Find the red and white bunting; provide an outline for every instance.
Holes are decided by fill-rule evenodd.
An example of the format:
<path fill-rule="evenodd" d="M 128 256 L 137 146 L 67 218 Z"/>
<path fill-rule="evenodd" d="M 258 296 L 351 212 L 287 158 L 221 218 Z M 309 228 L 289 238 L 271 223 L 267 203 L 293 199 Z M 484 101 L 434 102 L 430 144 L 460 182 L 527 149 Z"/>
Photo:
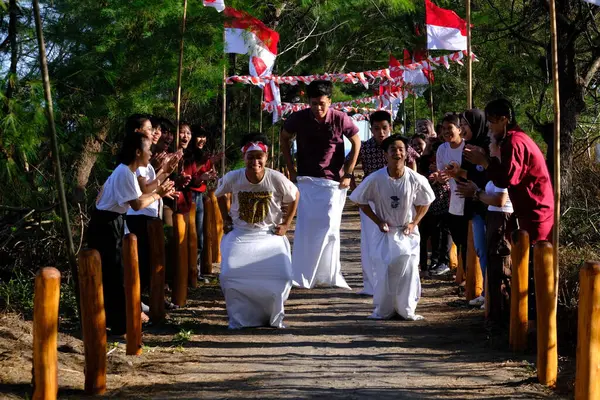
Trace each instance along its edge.
<path fill-rule="evenodd" d="M 429 56 L 427 59 L 406 65 L 371 71 L 340 73 L 329 73 L 304 76 L 280 76 L 274 75 L 259 77 L 247 76 L 231 76 L 226 79 L 227 84 L 241 83 L 262 86 L 269 82 L 273 81 L 278 84 L 296 85 L 300 83 L 309 84 L 316 80 L 326 80 L 334 82 L 347 83 L 355 84 L 359 82 L 367 87 L 370 84 L 380 81 L 380 84 L 387 85 L 397 85 L 404 82 L 402 76 L 393 78 L 391 74 L 401 71 L 413 71 L 423 69 L 431 71 L 436 69 L 437 66 L 443 66 L 448 69 L 451 61 L 463 66 L 462 61 L 467 54 L 466 50 L 462 50 L 448 55 L 436 57 Z M 477 61 L 475 54 L 471 53 L 472 60 Z"/>

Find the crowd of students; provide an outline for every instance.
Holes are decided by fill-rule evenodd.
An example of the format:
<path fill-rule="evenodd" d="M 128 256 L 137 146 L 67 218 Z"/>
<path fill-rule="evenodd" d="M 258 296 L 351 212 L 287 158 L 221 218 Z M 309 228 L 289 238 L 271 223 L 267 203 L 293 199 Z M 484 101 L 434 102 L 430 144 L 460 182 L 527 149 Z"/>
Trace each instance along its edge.
<path fill-rule="evenodd" d="M 545 161 L 537 145 L 518 127 L 511 104 L 505 100 L 491 101 L 484 110 L 474 109 L 458 114 L 446 114 L 436 132 L 430 120 L 419 121 L 413 138 L 392 133 L 391 115 L 379 110 L 370 116 L 372 138 L 361 143 L 355 123 L 345 113 L 331 109 L 332 82 L 314 81 L 307 87 L 310 108 L 288 116 L 279 137 L 288 176 L 267 167 L 270 142 L 262 134 L 245 134 L 240 144 L 245 166 L 221 177 L 215 191 L 226 230 L 221 245 L 222 260 L 220 280 L 231 328 L 262 326 L 283 327 L 284 305 L 293 286 L 309 289 L 319 286 L 349 288 L 340 270 L 340 225 L 347 196 L 360 207 L 363 294 L 373 296 L 373 318 L 383 319 L 398 315 L 411 321 L 423 318 L 415 312 L 421 292 L 421 277 L 448 273 L 450 251 L 453 241 L 466 267 L 467 240 L 470 223 L 483 276 L 487 279 L 488 292 L 471 301 L 471 305 L 482 306 L 487 297 L 494 297 L 498 309 L 490 310 L 490 317 L 501 320 L 510 286 L 510 242 L 507 235 L 518 226 L 528 232 L 532 242 L 550 239 L 553 219 L 552 189 Z M 181 123 L 177 130 L 169 120 L 136 114 L 128 119 L 118 166 L 104 184 L 98 196 L 87 233 L 88 246 L 97 249 L 101 254 L 107 324 L 114 335 L 125 332 L 123 269 L 121 263 L 121 240 L 126 230 L 137 234 L 142 292 L 148 288 L 150 276 L 148 222 L 157 218 L 172 226 L 175 214 L 188 214 L 193 204 L 196 208 L 196 227 L 203 227 L 203 198 L 208 183 L 218 178 L 214 166 L 222 155 L 206 152 L 207 131 Z M 199 264 L 203 245 L 202 229 L 198 229 L 198 255 L 191 255 Z M 286 234 L 296 216 L 293 252 Z M 365 176 L 357 186 L 354 168 L 360 163 Z M 351 152 L 345 157 L 344 136 L 351 142 Z M 298 152 L 293 160 L 290 141 L 296 140 Z M 178 135 L 178 149 L 171 150 L 174 134 Z"/>

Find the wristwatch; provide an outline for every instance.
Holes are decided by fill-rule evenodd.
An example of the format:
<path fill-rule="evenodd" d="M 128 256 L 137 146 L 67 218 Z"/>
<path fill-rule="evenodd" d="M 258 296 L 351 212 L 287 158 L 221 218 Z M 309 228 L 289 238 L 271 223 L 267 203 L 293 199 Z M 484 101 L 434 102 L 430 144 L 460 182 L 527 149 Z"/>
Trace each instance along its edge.
<path fill-rule="evenodd" d="M 350 179 L 354 178 L 354 175 L 351 173 L 345 173 L 342 177 L 342 179 L 346 179 L 346 178 Z"/>

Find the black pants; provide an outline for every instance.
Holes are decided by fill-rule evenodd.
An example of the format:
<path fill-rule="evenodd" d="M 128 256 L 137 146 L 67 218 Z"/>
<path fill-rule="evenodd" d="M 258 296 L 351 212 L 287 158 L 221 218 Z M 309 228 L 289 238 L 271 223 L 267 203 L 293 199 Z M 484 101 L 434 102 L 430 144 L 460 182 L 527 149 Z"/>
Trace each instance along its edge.
<path fill-rule="evenodd" d="M 465 272 L 466 274 L 467 258 L 468 230 L 469 223 L 469 219 L 464 216 L 459 216 L 451 214 L 448 214 L 448 227 L 453 241 L 457 248 L 457 252 L 461 256 L 463 268 L 465 268 Z"/>
<path fill-rule="evenodd" d="M 111 333 L 115 335 L 121 335 L 126 333 L 126 313 L 125 306 L 124 273 L 122 262 L 122 242 L 124 226 L 122 215 L 114 212 L 93 209 L 87 233 L 88 248 L 97 250 L 100 254 L 102 266 L 102 275 L 105 313 L 107 327 L 111 328 Z"/>
<path fill-rule="evenodd" d="M 420 247 L 420 264 L 423 271 L 427 270 L 427 243 L 430 238 L 432 251 L 430 265 L 429 269 L 433 267 L 437 264 L 444 264 L 448 265 L 449 261 L 449 255 L 451 248 L 451 239 L 447 222 L 447 214 L 438 215 L 434 215 L 427 213 L 421 221 L 419 225 L 419 230 L 421 238 Z"/>
<path fill-rule="evenodd" d="M 140 285 L 142 292 L 149 289 L 151 276 L 150 255 L 150 239 L 148 233 L 148 224 L 153 220 L 158 218 L 142 215 L 127 215 L 126 220 L 127 226 L 130 232 L 136 235 L 137 240 L 139 267 Z"/>
<path fill-rule="evenodd" d="M 487 272 L 487 282 L 486 299 L 489 304 L 489 319 L 495 322 L 507 324 L 509 320 L 510 314 L 510 286 L 512 273 L 510 256 L 511 250 L 511 245 L 507 236 L 509 223 L 511 219 L 511 214 L 502 212 L 488 211 L 486 218 L 486 239 L 488 259 Z"/>

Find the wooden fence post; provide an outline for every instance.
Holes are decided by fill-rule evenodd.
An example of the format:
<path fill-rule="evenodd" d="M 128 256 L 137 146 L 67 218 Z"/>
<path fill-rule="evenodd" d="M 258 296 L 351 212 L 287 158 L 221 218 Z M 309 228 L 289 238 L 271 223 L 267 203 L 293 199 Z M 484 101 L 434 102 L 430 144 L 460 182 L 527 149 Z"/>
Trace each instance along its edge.
<path fill-rule="evenodd" d="M 466 283 L 465 292 L 466 300 L 469 301 L 480 296 L 483 290 L 483 279 L 478 257 L 475 248 L 474 243 L 473 222 L 469 221 L 467 249 Z"/>
<path fill-rule="evenodd" d="M 154 219 L 148 223 L 148 231 L 150 246 L 150 263 L 151 273 L 150 296 L 150 318 L 154 323 L 158 323 L 164 320 L 166 314 L 165 309 L 165 266 L 166 262 L 165 251 L 165 242 L 163 224 L 160 219 Z"/>
<path fill-rule="evenodd" d="M 173 216 L 174 227 L 173 234 L 175 253 L 175 263 L 173 295 L 172 294 L 173 303 L 181 307 L 185 306 L 187 299 L 188 270 L 189 266 L 188 261 L 188 232 L 186 219 L 189 218 L 189 214 L 174 213 Z"/>
<path fill-rule="evenodd" d="M 136 235 L 132 234 L 127 234 L 123 240 L 123 259 L 124 275 L 126 306 L 126 354 L 129 355 L 140 355 L 142 351 L 141 312 L 139 265 L 137 239 Z"/>
<path fill-rule="evenodd" d="M 106 347 L 107 341 L 103 289 L 101 258 L 99 252 L 93 249 L 84 249 L 79 254 L 79 285 L 81 304 L 81 320 L 83 337 L 85 361 L 84 373 L 85 379 L 84 392 L 89 395 L 100 395 L 106 392 L 106 374 L 107 364 Z"/>
<path fill-rule="evenodd" d="M 220 243 L 224 233 L 223 228 L 223 220 L 220 211 L 217 198 L 213 189 L 210 192 L 211 201 L 213 205 L 214 215 L 214 219 L 213 228 L 214 226 L 212 249 L 212 259 L 214 263 L 220 263 L 221 261 Z"/>
<path fill-rule="evenodd" d="M 512 350 L 520 352 L 525 350 L 527 343 L 528 317 L 528 289 L 529 259 L 530 245 L 528 232 L 522 230 L 518 230 L 512 233 L 512 248 L 511 252 L 512 266 L 511 295 L 510 330 L 509 339 L 509 343 Z"/>
<path fill-rule="evenodd" d="M 33 379 L 34 387 L 33 400 L 51 400 L 57 398 L 58 388 L 58 366 L 57 343 L 58 317 L 61 273 L 55 268 L 47 267 L 38 271 L 35 280 L 34 309 L 33 344 Z"/>
<path fill-rule="evenodd" d="M 548 386 L 553 386 L 556 384 L 558 368 L 557 339 L 556 314 L 557 295 L 555 292 L 555 279 L 553 259 L 553 245 L 547 241 L 541 241 L 535 244 L 534 253 L 534 275 L 536 291 L 537 333 L 537 369 L 539 382 Z"/>
<path fill-rule="evenodd" d="M 600 397 L 600 262 L 586 262 L 584 266 L 580 271 L 580 285 L 578 315 L 578 330 L 576 362 L 575 400 L 595 399 Z"/>
<path fill-rule="evenodd" d="M 210 194 L 204 197 L 204 222 L 203 231 L 204 235 L 203 240 L 203 248 L 201 268 L 202 275 L 207 274 L 213 274 L 213 262 L 214 258 L 213 253 L 213 244 L 215 240 L 214 236 L 215 230 L 213 229 L 215 222 L 214 218 L 215 216 L 214 204 L 211 198 Z"/>
<path fill-rule="evenodd" d="M 198 287 L 198 269 L 197 265 L 198 257 L 198 240 L 196 222 L 196 205 L 192 203 L 189 215 L 188 234 L 188 283 L 189 287 L 194 288 Z"/>
<path fill-rule="evenodd" d="M 466 276 L 464 262 L 463 264 L 462 251 L 457 250 L 456 254 L 457 256 L 457 266 L 455 279 L 455 283 L 459 284 L 459 285 L 466 281 Z"/>
<path fill-rule="evenodd" d="M 453 269 L 457 269 L 458 267 L 458 253 L 456 245 L 453 242 L 451 248 L 449 255 L 449 268 Z"/>

